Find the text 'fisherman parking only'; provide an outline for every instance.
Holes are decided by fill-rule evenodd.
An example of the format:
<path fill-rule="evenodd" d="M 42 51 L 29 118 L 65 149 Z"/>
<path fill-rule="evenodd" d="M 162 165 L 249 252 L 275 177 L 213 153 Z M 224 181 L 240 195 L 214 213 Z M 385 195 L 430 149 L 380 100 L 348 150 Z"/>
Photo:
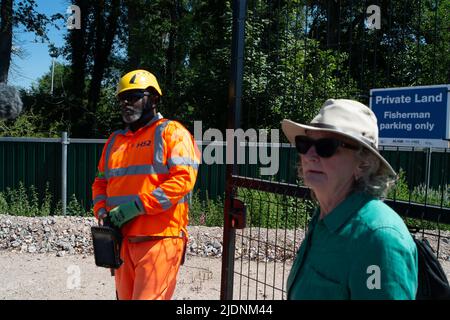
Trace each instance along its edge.
<path fill-rule="evenodd" d="M 373 89 L 370 92 L 370 106 L 378 120 L 380 145 L 420 147 L 429 147 L 448 148 L 450 136 L 450 116 L 449 97 L 450 85 L 445 84 L 441 85 L 395 88 Z"/>

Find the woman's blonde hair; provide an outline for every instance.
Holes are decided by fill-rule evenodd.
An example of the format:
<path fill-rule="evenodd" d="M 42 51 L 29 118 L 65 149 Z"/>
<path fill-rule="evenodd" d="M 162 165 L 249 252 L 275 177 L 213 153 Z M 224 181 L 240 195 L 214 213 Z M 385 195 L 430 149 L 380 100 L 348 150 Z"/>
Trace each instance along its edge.
<path fill-rule="evenodd" d="M 360 148 L 356 153 L 356 157 L 360 162 L 361 172 L 363 173 L 361 177 L 354 182 L 353 191 L 358 192 L 363 192 L 378 198 L 385 198 L 390 188 L 395 184 L 396 178 L 391 175 L 386 167 L 381 165 L 381 160 L 369 150 L 365 148 Z"/>

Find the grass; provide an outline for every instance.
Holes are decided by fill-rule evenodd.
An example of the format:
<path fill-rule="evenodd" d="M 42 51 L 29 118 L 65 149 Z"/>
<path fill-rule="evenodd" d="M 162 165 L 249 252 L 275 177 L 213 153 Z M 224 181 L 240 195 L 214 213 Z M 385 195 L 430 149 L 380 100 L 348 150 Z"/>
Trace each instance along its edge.
<path fill-rule="evenodd" d="M 406 201 L 414 203 L 433 205 L 446 208 L 450 208 L 450 185 L 442 186 L 438 186 L 437 189 L 428 188 L 422 184 L 412 188 L 408 187 L 406 176 L 404 170 L 400 169 L 399 172 L 399 178 L 394 188 L 391 189 L 386 198 Z M 411 218 L 405 218 L 405 223 L 410 227 L 422 229 L 428 229 L 430 230 L 435 229 L 446 230 L 450 231 L 450 225 L 442 224 L 437 224 L 437 222 L 433 222 Z"/>
<path fill-rule="evenodd" d="M 309 222 L 314 205 L 312 201 L 300 199 L 300 198 L 244 188 L 238 188 L 238 198 L 244 201 L 247 207 L 247 226 L 279 229 L 293 229 L 303 227 Z"/>
<path fill-rule="evenodd" d="M 199 226 L 223 226 L 223 201 L 220 197 L 216 200 L 212 199 L 209 199 L 208 193 L 206 193 L 206 199 L 202 200 L 199 195 L 199 191 L 192 194 L 191 200 L 189 208 L 189 213 L 190 225 Z"/>
<path fill-rule="evenodd" d="M 55 215 L 62 215 L 62 204 L 61 200 L 57 202 L 55 210 L 52 212 L 52 205 L 53 197 L 49 190 L 49 186 L 48 182 L 41 202 L 35 187 L 33 185 L 28 188 L 24 186 L 23 182 L 19 182 L 18 188 L 16 189 L 7 188 L 5 192 L 0 192 L 0 214 L 5 214 L 15 216 L 35 217 Z M 71 216 L 92 216 L 91 212 L 86 212 L 79 202 L 74 194 L 70 198 L 66 210 L 66 215 Z"/>
<path fill-rule="evenodd" d="M 404 170 L 400 169 L 399 174 L 399 178 L 394 188 L 391 189 L 387 197 L 390 199 L 409 201 L 422 204 L 425 203 L 430 205 L 434 205 L 439 206 L 450 208 L 450 185 L 442 186 L 438 186 L 437 189 L 427 188 L 425 184 L 421 184 L 413 188 L 410 188 L 407 183 L 405 174 Z"/>

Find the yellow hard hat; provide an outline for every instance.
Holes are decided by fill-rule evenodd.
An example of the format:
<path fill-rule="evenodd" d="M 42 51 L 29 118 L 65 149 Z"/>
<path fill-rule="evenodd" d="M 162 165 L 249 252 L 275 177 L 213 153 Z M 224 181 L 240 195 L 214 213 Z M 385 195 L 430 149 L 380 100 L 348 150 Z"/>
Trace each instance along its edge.
<path fill-rule="evenodd" d="M 155 76 L 151 73 L 145 70 L 134 70 L 124 75 L 120 80 L 117 89 L 117 95 L 123 92 L 130 90 L 134 90 L 139 89 L 144 90 L 150 87 L 152 87 L 158 92 L 160 96 L 162 96 L 162 92 L 160 88 L 157 80 Z"/>

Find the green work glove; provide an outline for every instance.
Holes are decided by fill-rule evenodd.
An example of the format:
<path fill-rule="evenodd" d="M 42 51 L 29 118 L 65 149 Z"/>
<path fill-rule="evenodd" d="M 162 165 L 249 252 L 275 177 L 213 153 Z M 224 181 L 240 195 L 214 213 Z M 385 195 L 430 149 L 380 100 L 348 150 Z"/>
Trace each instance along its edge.
<path fill-rule="evenodd" d="M 111 210 L 109 214 L 110 214 L 111 222 L 116 226 L 120 228 L 120 227 L 140 214 L 140 209 L 139 209 L 134 201 L 128 203 L 122 204 L 118 206 Z"/>

